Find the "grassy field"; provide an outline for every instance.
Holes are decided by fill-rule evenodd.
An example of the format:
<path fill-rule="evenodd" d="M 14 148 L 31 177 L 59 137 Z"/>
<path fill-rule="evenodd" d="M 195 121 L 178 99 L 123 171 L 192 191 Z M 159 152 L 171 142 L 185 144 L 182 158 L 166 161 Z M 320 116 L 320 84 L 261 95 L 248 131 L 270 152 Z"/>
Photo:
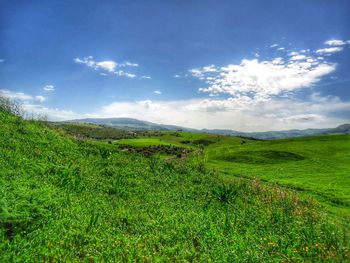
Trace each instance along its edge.
<path fill-rule="evenodd" d="M 230 180 L 230 177 L 257 178 L 268 182 L 275 183 L 295 189 L 305 194 L 314 196 L 326 206 L 328 210 L 338 216 L 349 218 L 350 216 L 350 135 L 328 135 L 268 141 L 262 141 L 252 140 L 248 138 L 228 137 L 203 133 L 179 132 L 164 132 L 162 136 L 124 140 L 119 142 L 136 146 L 143 146 L 173 144 L 182 147 L 191 147 L 195 149 L 203 146 L 205 150 L 207 163 L 209 167 L 217 169 L 225 180 Z"/>
<path fill-rule="evenodd" d="M 328 220 L 322 208 L 313 199 L 301 197 L 296 193 L 287 189 L 263 184 L 258 180 L 248 180 L 231 177 L 230 182 L 223 180 L 220 173 L 206 169 L 205 157 L 200 150 L 193 159 L 168 162 L 154 157 L 146 158 L 139 154 L 122 152 L 113 144 L 93 142 L 82 140 L 76 141 L 36 121 L 27 121 L 0 110 L 0 262 L 64 261 L 166 261 L 265 262 L 316 261 L 343 262 L 349 260 L 349 239 L 347 229 L 343 229 Z M 203 135 L 194 135 L 193 140 L 203 139 Z M 228 138 L 237 142 L 242 139 Z M 187 134 L 182 139 L 189 139 Z M 217 138 L 220 145 L 222 138 Z"/>

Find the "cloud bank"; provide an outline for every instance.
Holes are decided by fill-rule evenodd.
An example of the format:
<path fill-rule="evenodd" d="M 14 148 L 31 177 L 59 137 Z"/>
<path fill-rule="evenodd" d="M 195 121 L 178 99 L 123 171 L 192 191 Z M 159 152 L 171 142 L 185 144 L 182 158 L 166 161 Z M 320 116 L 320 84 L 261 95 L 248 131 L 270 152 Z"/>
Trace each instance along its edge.
<path fill-rule="evenodd" d="M 275 96 L 281 95 L 284 93 L 294 91 L 298 89 L 310 87 L 317 82 L 324 76 L 332 72 L 336 69 L 336 64 L 322 62 L 312 57 L 308 57 L 301 55 L 294 55 L 287 62 L 282 58 L 278 58 L 268 61 L 259 61 L 256 59 L 249 60 L 245 59 L 238 65 L 232 64 L 222 67 L 214 68 L 212 65 L 210 73 L 205 67 L 193 70 L 191 72 L 193 76 L 205 81 L 208 87 L 199 89 L 199 91 L 211 94 L 227 94 L 233 97 L 239 97 L 246 96 L 251 97 L 258 101 L 267 100 Z"/>
<path fill-rule="evenodd" d="M 131 117 L 161 123 L 179 125 L 196 128 L 214 128 L 231 129 L 245 131 L 280 130 L 300 128 L 301 129 L 313 127 L 316 128 L 333 127 L 350 120 L 345 118 L 336 117 L 335 113 L 340 111 L 350 113 L 350 102 L 345 102 L 336 97 L 323 97 L 314 92 L 306 101 L 299 101 L 295 99 L 285 98 L 282 99 L 274 98 L 268 101 L 255 102 L 252 98 L 245 97 L 222 99 L 213 99 L 205 98 L 177 101 L 156 101 L 148 100 L 132 102 L 115 102 L 102 107 L 99 111 L 93 114 L 89 114 L 90 117 Z"/>

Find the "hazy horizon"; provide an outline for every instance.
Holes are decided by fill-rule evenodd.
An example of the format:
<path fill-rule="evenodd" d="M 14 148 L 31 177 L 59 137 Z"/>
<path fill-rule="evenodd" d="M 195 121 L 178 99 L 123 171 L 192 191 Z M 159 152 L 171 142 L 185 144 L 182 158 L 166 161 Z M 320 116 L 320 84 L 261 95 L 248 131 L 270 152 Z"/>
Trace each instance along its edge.
<path fill-rule="evenodd" d="M 100 120 L 119 119 L 127 119 L 150 123 L 158 125 L 173 126 L 177 126 L 181 128 L 186 128 L 196 130 L 227 130 L 239 132 L 251 133 L 260 132 L 264 133 L 265 132 L 272 132 L 296 130 L 316 129 L 320 129 L 320 130 L 324 129 L 328 129 L 337 128 L 338 126 L 345 125 L 350 125 L 349 123 L 345 123 L 338 125 L 335 127 L 331 127 L 315 128 L 311 127 L 303 129 L 298 129 L 278 130 L 270 130 L 250 131 L 243 131 L 230 129 L 212 128 L 195 128 L 186 126 L 181 126 L 164 123 L 160 123 L 150 122 L 146 120 L 139 119 L 126 117 L 108 117 L 104 118 L 88 118 L 74 119 L 70 119 L 59 121 L 60 122 L 70 122 L 75 121 L 92 120 L 96 120 L 96 119 Z"/>
<path fill-rule="evenodd" d="M 83 2 L 45 1 L 1 2 L 0 7 L 0 95 L 20 101 L 27 113 L 44 114 L 52 121 L 86 118 L 126 117 L 157 123 L 200 129 L 228 129 L 246 132 L 317 128 L 332 128 L 350 121 L 350 27 L 350 6 L 347 1 L 228 1 L 157 1 L 91 1 Z"/>

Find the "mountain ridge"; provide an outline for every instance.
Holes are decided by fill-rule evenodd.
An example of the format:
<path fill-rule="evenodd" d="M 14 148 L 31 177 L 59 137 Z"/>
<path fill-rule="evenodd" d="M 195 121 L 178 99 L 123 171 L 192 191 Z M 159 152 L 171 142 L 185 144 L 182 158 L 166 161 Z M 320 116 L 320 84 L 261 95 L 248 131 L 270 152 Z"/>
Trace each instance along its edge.
<path fill-rule="evenodd" d="M 113 127 L 126 129 L 143 130 L 153 130 L 174 131 L 178 130 L 200 132 L 212 133 L 217 134 L 234 136 L 251 137 L 257 139 L 269 140 L 278 139 L 297 137 L 316 135 L 326 134 L 341 133 L 350 133 L 350 124 L 342 124 L 334 128 L 321 128 L 295 129 L 275 131 L 251 132 L 244 132 L 228 129 L 197 129 L 174 125 L 160 124 L 147 121 L 140 120 L 133 118 L 122 117 L 118 118 L 88 118 L 68 120 L 63 122 L 76 123 L 89 123 Z"/>

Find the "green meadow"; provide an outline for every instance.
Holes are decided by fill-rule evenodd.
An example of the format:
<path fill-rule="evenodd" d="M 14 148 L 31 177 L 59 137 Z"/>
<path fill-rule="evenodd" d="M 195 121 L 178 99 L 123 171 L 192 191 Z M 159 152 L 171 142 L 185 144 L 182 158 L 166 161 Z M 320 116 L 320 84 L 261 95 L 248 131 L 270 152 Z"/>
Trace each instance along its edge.
<path fill-rule="evenodd" d="M 63 129 L 57 126 L 38 121 L 24 120 L 3 107 L 0 114 L 0 262 L 68 261 L 73 262 L 166 262 L 170 261 L 199 262 L 345 262 L 350 260 L 349 251 L 350 242 L 347 222 L 343 219 L 335 223 L 330 214 L 334 213 L 342 218 L 348 215 L 350 198 L 349 187 L 349 135 L 343 135 L 312 137 L 274 141 L 258 141 L 245 138 L 227 137 L 202 133 L 176 132 L 151 133 L 135 138 L 113 140 L 109 135 L 99 132 L 99 140 L 88 134 L 83 138 L 70 129 Z M 118 146 L 126 144 L 138 148 L 161 145 L 181 147 L 192 150 L 185 156 L 148 156 L 132 151 L 122 151 Z"/>
<path fill-rule="evenodd" d="M 203 147 L 207 166 L 218 171 L 225 181 L 233 177 L 254 179 L 258 178 L 264 182 L 275 183 L 297 190 L 302 194 L 312 195 L 326 207 L 333 216 L 343 217 L 347 220 L 350 216 L 350 135 L 328 135 L 267 141 L 255 140 L 248 138 L 232 137 L 200 133 L 180 132 L 173 133 L 168 132 L 161 136 L 146 138 L 137 138 L 119 141 L 134 146 L 148 146 L 152 144 L 168 144 L 172 143 L 178 146 L 197 148 Z M 144 140 L 147 144 L 143 144 Z"/>

